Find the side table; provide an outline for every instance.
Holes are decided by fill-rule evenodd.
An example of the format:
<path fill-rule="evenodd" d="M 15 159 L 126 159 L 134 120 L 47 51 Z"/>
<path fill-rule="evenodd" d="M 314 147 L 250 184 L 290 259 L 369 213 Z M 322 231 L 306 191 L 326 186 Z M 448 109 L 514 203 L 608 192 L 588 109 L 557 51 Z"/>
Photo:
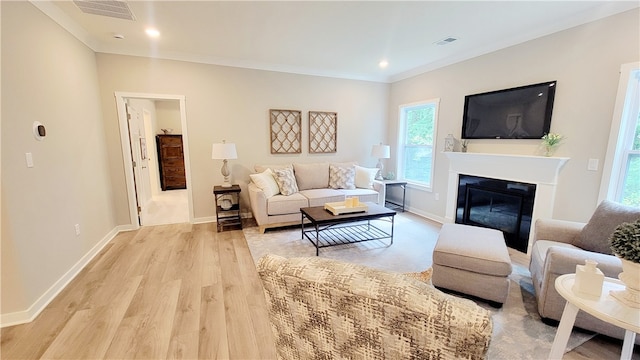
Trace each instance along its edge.
<path fill-rule="evenodd" d="M 599 319 L 625 329 L 625 335 L 620 359 L 631 359 L 636 333 L 640 332 L 640 310 L 625 305 L 619 302 L 608 293 L 612 290 L 619 290 L 624 289 L 624 284 L 619 280 L 605 277 L 601 296 L 599 298 L 586 296 L 582 297 L 572 290 L 575 280 L 575 274 L 566 274 L 557 278 L 555 282 L 555 288 L 562 297 L 567 300 L 548 359 L 561 359 L 563 355 L 577 315 L 578 311 L 582 310 Z"/>
<path fill-rule="evenodd" d="M 407 183 L 406 181 L 396 180 L 379 180 L 379 182 L 383 184 L 384 188 L 384 206 L 389 208 L 393 210 L 404 212 L 405 210 L 406 187 Z M 402 191 L 402 198 L 401 202 L 393 200 L 389 200 L 387 197 L 387 189 L 391 187 L 401 187 Z"/>
<path fill-rule="evenodd" d="M 240 200 L 239 196 L 241 191 L 240 185 L 235 184 L 230 187 L 214 186 L 213 192 L 215 199 L 217 232 L 223 231 L 225 227 L 238 227 L 242 230 L 242 226 L 240 210 Z"/>

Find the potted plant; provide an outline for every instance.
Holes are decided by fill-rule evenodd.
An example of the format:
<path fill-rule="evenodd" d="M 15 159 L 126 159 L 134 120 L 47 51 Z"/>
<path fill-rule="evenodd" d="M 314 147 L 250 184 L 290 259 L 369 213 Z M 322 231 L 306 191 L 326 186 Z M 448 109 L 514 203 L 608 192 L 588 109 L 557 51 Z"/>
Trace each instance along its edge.
<path fill-rule="evenodd" d="M 612 251 L 615 255 L 621 259 L 623 271 L 619 276 L 620 280 L 627 286 L 625 290 L 611 292 L 612 296 L 631 307 L 640 308 L 640 219 L 633 222 L 623 223 L 618 226 L 612 234 L 609 239 Z"/>
<path fill-rule="evenodd" d="M 545 153 L 544 154 L 548 157 L 552 156 L 556 149 L 565 138 L 564 136 L 556 133 L 547 133 L 542 137 L 542 141 L 541 145 L 544 149 Z"/>

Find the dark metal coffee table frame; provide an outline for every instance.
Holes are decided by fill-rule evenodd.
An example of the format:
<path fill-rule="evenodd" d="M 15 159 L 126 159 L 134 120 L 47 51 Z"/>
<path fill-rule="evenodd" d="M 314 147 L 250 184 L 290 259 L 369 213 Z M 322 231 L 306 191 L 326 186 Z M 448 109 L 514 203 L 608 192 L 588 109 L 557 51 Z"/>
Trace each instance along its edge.
<path fill-rule="evenodd" d="M 336 215 L 334 215 L 322 206 L 301 208 L 301 237 L 309 240 L 316 248 L 316 256 L 319 256 L 319 249 L 325 247 L 369 241 L 375 240 L 390 239 L 390 247 L 393 243 L 394 216 L 396 212 L 387 208 L 371 203 L 367 203 L 368 207 L 368 211 L 364 212 Z M 371 220 L 383 219 L 388 217 L 391 224 L 391 229 L 389 233 L 372 224 Z M 310 228 L 305 229 L 305 219 L 311 224 Z"/>

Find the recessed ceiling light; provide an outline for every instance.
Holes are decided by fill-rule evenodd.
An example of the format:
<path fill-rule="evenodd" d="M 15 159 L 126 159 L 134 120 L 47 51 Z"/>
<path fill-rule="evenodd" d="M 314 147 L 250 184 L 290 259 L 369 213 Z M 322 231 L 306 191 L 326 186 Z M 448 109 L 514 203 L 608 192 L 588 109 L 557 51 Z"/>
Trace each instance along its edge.
<path fill-rule="evenodd" d="M 152 28 L 148 28 L 144 31 L 148 34 L 147 35 L 154 38 L 159 37 L 160 33 L 157 29 Z"/>
<path fill-rule="evenodd" d="M 381 60 L 379 63 L 379 67 L 382 68 L 386 68 L 389 64 L 387 60 Z"/>

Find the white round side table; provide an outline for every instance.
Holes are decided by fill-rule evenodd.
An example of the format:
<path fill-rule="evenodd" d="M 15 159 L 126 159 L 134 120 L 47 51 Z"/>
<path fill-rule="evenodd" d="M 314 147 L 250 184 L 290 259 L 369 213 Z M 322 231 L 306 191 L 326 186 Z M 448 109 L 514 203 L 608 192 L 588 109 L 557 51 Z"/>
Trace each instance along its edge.
<path fill-rule="evenodd" d="M 567 274 L 556 278 L 555 287 L 559 294 L 567 300 L 548 359 L 561 359 L 563 355 L 577 315 L 578 311 L 582 310 L 599 319 L 625 329 L 625 335 L 620 359 L 631 359 L 636 333 L 640 332 L 640 309 L 633 308 L 625 305 L 615 299 L 608 293 L 612 290 L 620 290 L 625 288 L 624 284 L 619 280 L 605 277 L 601 296 L 598 297 L 575 293 L 572 289 L 575 281 L 575 274 Z"/>

